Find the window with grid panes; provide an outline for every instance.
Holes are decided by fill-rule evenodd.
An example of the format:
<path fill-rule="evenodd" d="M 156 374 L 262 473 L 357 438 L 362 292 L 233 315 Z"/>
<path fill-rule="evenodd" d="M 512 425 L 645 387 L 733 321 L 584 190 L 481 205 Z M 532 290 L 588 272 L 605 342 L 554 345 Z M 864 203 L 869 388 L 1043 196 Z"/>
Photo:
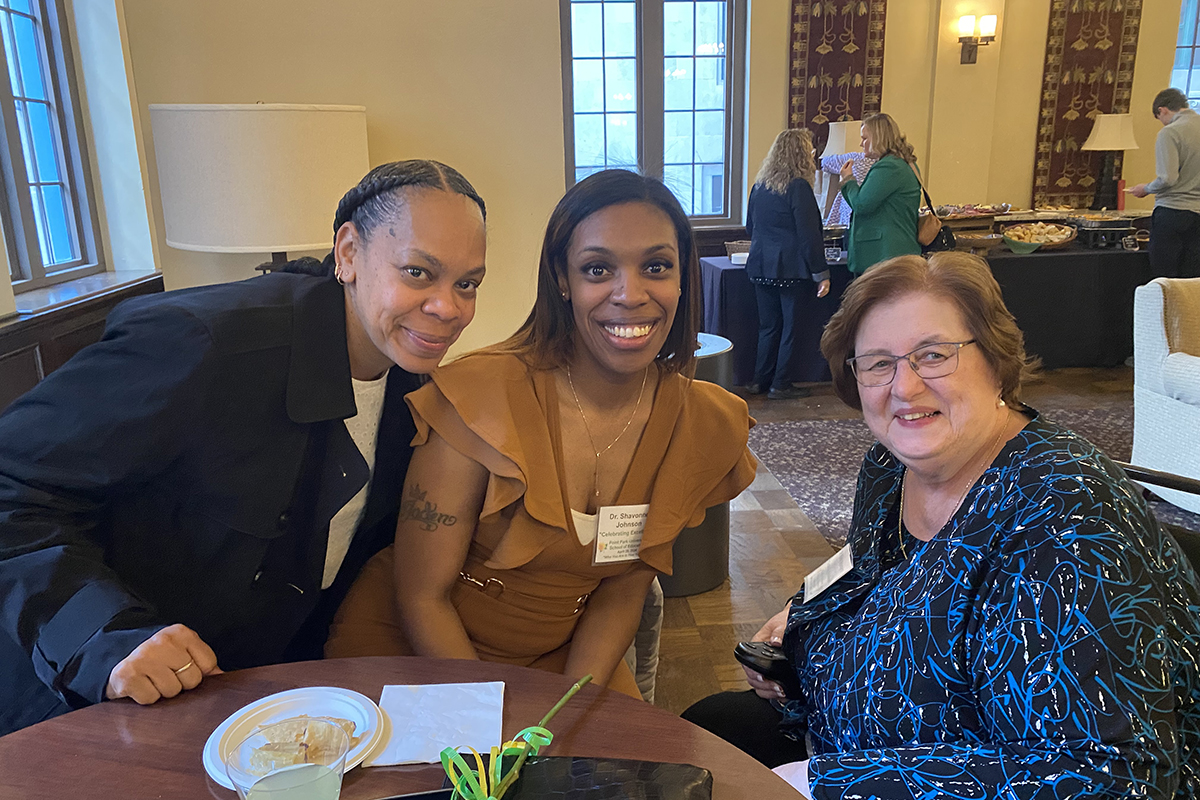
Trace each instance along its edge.
<path fill-rule="evenodd" d="M 1174 66 L 1170 85 L 1184 92 L 1193 108 L 1200 107 L 1200 50 L 1198 42 L 1198 0 L 1182 0 L 1181 12 Z"/>
<path fill-rule="evenodd" d="M 20 292 L 103 270 L 94 240 L 94 219 L 80 135 L 81 125 L 75 102 L 69 50 L 63 36 L 65 22 L 58 5 L 50 0 L 0 0 L 0 55 L 8 78 L 0 92 L 0 112 L 4 129 L 0 162 L 4 183 L 0 199 L 13 291 Z"/>
<path fill-rule="evenodd" d="M 605 168 L 635 168 L 662 179 L 697 223 L 740 222 L 741 143 L 744 4 L 733 0 L 640 0 L 563 0 L 564 84 L 567 153 L 569 184 Z"/>

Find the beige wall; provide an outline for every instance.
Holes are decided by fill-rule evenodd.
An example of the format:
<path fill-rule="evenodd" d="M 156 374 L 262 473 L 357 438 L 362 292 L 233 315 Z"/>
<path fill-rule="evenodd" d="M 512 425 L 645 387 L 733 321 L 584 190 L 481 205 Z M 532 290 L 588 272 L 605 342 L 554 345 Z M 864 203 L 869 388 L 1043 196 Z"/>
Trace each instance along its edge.
<path fill-rule="evenodd" d="M 544 223 L 564 188 L 561 60 L 558 0 L 453 0 L 333 3 L 321 0 L 124 0 L 127 36 L 146 152 L 153 153 L 148 105 L 152 103 L 236 103 L 267 102 L 359 104 L 367 107 L 371 164 L 415 157 L 436 158 L 460 169 L 482 194 L 489 206 L 489 273 L 481 292 L 476 321 L 465 334 L 459 348 L 478 346 L 510 334 L 530 308 L 535 289 L 535 268 Z M 250 277 L 261 257 L 195 253 L 172 249 L 160 240 L 159 255 L 168 288 Z M 160 236 L 163 229 L 155 168 L 151 157 L 149 168 L 155 224 Z"/>
<path fill-rule="evenodd" d="M 915 150 L 921 170 L 928 171 L 934 84 L 937 49 L 938 0 L 908 0 L 888 3 L 885 27 L 882 111 L 893 116 Z"/>
<path fill-rule="evenodd" d="M 788 85 L 790 78 L 790 0 L 751 0 L 747 17 L 748 51 L 746 98 L 745 175 L 747 196 L 760 166 L 777 134 L 788 126 Z"/>
<path fill-rule="evenodd" d="M 1044 64 L 1045 44 L 1048 31 L 1050 0 L 1006 0 L 997 42 L 988 48 L 999 46 L 999 67 L 993 108 L 994 130 L 992 137 L 987 189 L 978 202 L 999 203 L 1006 202 L 1027 207 L 1031 205 L 1039 108 Z"/>
<path fill-rule="evenodd" d="M 931 194 L 937 203 L 1008 202 L 1025 207 L 1031 203 L 1038 114 L 1050 0 L 906 0 L 889 4 L 885 44 L 883 110 L 894 116 L 916 149 Z M 1154 94 L 1169 83 L 1181 0 L 1144 0 L 1131 103 L 1140 149 L 1127 154 L 1124 174 L 1131 184 L 1153 177 L 1153 141 L 1159 125 L 1147 111 Z M 999 15 L 997 42 L 980 48 L 977 65 L 961 65 L 956 21 L 962 14 L 990 14 Z M 1131 204 L 1149 208 L 1152 202 L 1129 199 Z"/>
<path fill-rule="evenodd" d="M 146 153 L 141 147 L 140 120 L 135 114 L 136 94 L 127 47 L 122 37 L 125 28 L 120 0 L 88 0 L 72 3 L 69 19 L 78 78 L 79 98 L 88 145 L 99 224 L 102 230 L 103 261 L 108 270 L 153 270 L 157 268 L 157 246 L 152 227 Z"/>
<path fill-rule="evenodd" d="M 1128 185 L 1149 182 L 1155 175 L 1154 143 L 1161 126 L 1151 115 L 1150 107 L 1157 92 L 1169 86 L 1181 6 L 1180 0 L 1143 0 L 1143 6 L 1135 72 L 1131 96 L 1131 111 L 1134 122 L 1135 137 L 1140 149 L 1126 153 L 1123 173 Z M 1153 208 L 1153 197 L 1140 199 L 1130 196 L 1126 199 L 1130 208 Z"/>

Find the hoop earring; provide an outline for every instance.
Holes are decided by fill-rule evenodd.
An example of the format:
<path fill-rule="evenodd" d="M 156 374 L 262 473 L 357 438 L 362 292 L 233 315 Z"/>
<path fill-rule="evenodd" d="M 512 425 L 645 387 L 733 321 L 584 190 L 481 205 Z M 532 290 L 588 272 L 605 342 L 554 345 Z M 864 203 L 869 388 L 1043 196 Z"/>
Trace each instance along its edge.
<path fill-rule="evenodd" d="M 336 280 L 340 285 L 345 286 L 345 281 L 342 274 L 342 266 L 339 264 L 335 264 L 333 273 Z"/>

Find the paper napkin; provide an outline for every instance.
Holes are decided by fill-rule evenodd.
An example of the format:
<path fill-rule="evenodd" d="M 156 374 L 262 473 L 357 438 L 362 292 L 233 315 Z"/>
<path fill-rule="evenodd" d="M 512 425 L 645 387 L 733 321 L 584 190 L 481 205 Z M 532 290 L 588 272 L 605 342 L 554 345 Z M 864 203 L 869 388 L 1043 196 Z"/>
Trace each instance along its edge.
<path fill-rule="evenodd" d="M 423 685 L 387 685 L 383 689 L 379 705 L 391 720 L 391 735 L 366 761 L 365 766 L 382 766 L 415 763 L 439 763 L 441 750 L 454 746 L 464 753 L 469 746 L 483 753 L 501 744 L 504 682 L 468 683 Z"/>

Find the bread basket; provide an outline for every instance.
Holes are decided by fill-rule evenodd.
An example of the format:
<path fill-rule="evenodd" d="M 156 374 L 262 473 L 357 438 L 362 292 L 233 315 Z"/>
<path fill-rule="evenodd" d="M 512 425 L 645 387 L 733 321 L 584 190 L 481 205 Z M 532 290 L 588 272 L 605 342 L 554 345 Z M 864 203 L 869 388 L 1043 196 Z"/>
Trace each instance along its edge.
<path fill-rule="evenodd" d="M 736 253 L 749 253 L 751 246 L 751 240 L 738 240 L 734 241 L 727 241 L 723 244 L 726 250 L 727 256 L 731 257 Z"/>
<path fill-rule="evenodd" d="M 1061 249 L 1070 245 L 1076 238 L 1078 234 L 1078 229 L 1069 225 L 1058 225 L 1071 229 L 1068 237 L 1060 241 L 1049 243 L 1043 243 L 1023 242 L 1009 238 L 1008 233 L 1015 228 L 1029 225 L 1034 223 L 1017 223 L 1019 224 L 1006 226 L 1002 231 L 1005 242 L 1014 253 L 1030 253 L 1038 249 L 1047 250 Z"/>

